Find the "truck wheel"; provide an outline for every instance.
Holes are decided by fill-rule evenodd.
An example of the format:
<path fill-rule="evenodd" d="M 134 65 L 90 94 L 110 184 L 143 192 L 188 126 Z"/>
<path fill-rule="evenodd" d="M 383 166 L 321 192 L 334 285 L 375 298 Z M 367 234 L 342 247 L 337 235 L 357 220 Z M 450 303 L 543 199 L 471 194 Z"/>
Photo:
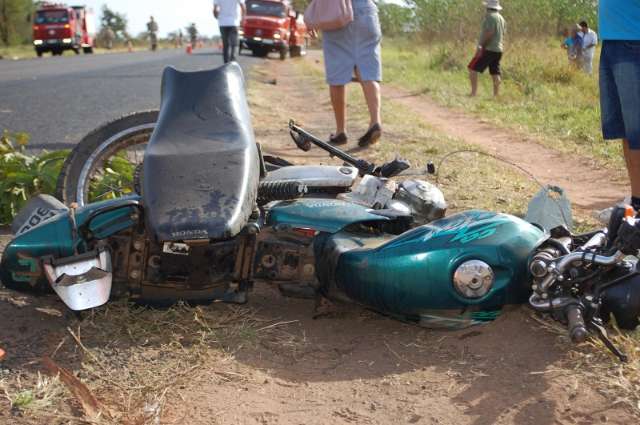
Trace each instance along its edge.
<path fill-rule="evenodd" d="M 268 56 L 269 51 L 267 48 L 261 47 L 257 47 L 251 50 L 254 56 L 260 57 L 264 57 Z"/>
<path fill-rule="evenodd" d="M 43 53 L 41 50 L 36 49 L 36 53 L 37 57 L 40 57 L 38 58 L 42 57 Z"/>
<path fill-rule="evenodd" d="M 280 60 L 285 60 L 287 56 L 287 48 L 285 47 L 281 47 L 279 53 Z"/>
<path fill-rule="evenodd" d="M 120 160 L 125 159 L 132 165 L 131 174 L 135 173 L 135 167 L 141 163 L 144 155 L 144 149 L 151 135 L 158 117 L 158 110 L 151 110 L 130 114 L 105 124 L 92 131 L 82 139 L 70 153 L 63 165 L 56 185 L 56 197 L 67 205 L 75 201 L 82 206 L 94 200 L 90 195 L 98 199 L 104 199 L 100 187 L 96 188 L 95 184 L 104 174 L 104 166 L 106 162 L 117 156 Z M 122 180 L 123 185 L 116 188 L 109 187 L 109 192 L 120 196 L 134 191 L 134 181 Z"/>
<path fill-rule="evenodd" d="M 300 46 L 291 46 L 290 49 L 290 57 L 292 58 L 296 57 L 300 57 L 302 53 L 302 47 Z"/>
<path fill-rule="evenodd" d="M 83 53 L 86 54 L 93 54 L 93 47 L 84 47 L 83 49 Z"/>

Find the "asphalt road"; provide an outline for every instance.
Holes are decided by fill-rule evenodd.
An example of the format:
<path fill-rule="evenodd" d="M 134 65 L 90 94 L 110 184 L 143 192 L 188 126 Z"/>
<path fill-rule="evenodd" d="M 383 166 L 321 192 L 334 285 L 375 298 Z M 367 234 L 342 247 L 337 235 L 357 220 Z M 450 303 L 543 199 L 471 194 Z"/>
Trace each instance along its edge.
<path fill-rule="evenodd" d="M 53 149 L 73 147 L 86 133 L 105 122 L 131 112 L 158 108 L 160 101 L 160 80 L 163 69 L 170 64 L 180 70 L 191 71 L 214 68 L 222 64 L 222 58 L 218 51 L 203 49 L 189 56 L 183 50 L 165 50 L 156 52 L 120 53 L 97 55 L 71 55 L 67 53 L 61 57 L 47 57 L 40 59 L 13 61 L 0 60 L 0 130 L 29 133 L 31 137 L 30 149 Z M 245 70 L 258 60 L 247 56 L 240 56 L 239 62 Z"/>

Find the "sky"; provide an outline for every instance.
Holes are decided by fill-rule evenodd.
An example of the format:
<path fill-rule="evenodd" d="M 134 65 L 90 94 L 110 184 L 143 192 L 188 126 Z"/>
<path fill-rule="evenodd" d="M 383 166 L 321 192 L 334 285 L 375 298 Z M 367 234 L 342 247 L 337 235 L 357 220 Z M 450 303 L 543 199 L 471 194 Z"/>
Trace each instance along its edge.
<path fill-rule="evenodd" d="M 91 0 L 67 0 L 67 5 L 84 5 L 93 8 L 96 18 L 96 25 L 99 25 L 102 7 L 105 3 L 113 11 L 126 15 L 128 22 L 128 29 L 131 34 L 135 35 L 146 30 L 146 24 L 152 14 L 158 24 L 161 36 L 179 29 L 186 33 L 184 29 L 190 22 L 195 22 L 200 33 L 204 35 L 213 35 L 218 34 L 217 24 L 213 16 L 213 0 Z"/>
<path fill-rule="evenodd" d="M 107 4 L 113 11 L 125 14 L 128 20 L 128 29 L 131 34 L 135 35 L 146 30 L 146 24 L 152 14 L 158 23 L 160 35 L 164 37 L 167 33 L 182 29 L 185 34 L 184 28 L 191 22 L 195 22 L 201 34 L 210 36 L 219 34 L 217 22 L 213 19 L 213 0 L 90 0 L 68 0 L 68 4 L 73 5 L 85 4 L 93 9 L 96 16 L 96 22 L 98 26 L 103 4 Z M 400 0 L 386 0 L 392 3 L 400 3 Z"/>

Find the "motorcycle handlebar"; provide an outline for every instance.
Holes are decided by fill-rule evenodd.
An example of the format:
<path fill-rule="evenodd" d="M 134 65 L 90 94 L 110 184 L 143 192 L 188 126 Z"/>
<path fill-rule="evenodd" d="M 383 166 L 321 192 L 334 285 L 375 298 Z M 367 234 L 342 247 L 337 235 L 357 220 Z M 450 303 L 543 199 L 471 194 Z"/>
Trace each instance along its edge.
<path fill-rule="evenodd" d="M 588 333 L 584 319 L 583 314 L 582 307 L 576 304 L 570 304 L 565 310 L 568 323 L 568 329 L 569 335 L 571 339 L 574 343 L 581 343 L 585 341 L 587 337 Z"/>
<path fill-rule="evenodd" d="M 331 155 L 339 158 L 347 163 L 359 169 L 361 175 L 372 174 L 375 168 L 375 165 L 365 160 L 356 158 L 350 155 L 344 151 L 323 141 L 296 125 L 294 121 L 290 120 L 289 125 L 291 137 L 299 148 L 304 151 L 309 151 L 311 147 L 311 143 L 326 151 Z"/>

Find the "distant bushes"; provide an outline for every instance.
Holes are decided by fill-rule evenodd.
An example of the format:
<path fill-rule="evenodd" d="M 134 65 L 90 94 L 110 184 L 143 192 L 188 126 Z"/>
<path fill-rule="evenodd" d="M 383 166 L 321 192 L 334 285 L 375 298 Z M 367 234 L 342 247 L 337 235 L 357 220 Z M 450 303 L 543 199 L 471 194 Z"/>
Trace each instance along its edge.
<path fill-rule="evenodd" d="M 446 40 L 460 42 L 468 41 L 477 38 L 484 9 L 480 0 L 404 0 L 406 9 L 381 1 L 379 5 L 381 24 L 386 35 L 395 35 L 399 33 L 410 33 L 427 40 Z M 597 27 L 597 0 L 507 0 L 502 3 L 505 10 L 501 12 L 506 19 L 509 39 L 555 35 L 568 25 L 586 19 L 593 27 Z"/>

